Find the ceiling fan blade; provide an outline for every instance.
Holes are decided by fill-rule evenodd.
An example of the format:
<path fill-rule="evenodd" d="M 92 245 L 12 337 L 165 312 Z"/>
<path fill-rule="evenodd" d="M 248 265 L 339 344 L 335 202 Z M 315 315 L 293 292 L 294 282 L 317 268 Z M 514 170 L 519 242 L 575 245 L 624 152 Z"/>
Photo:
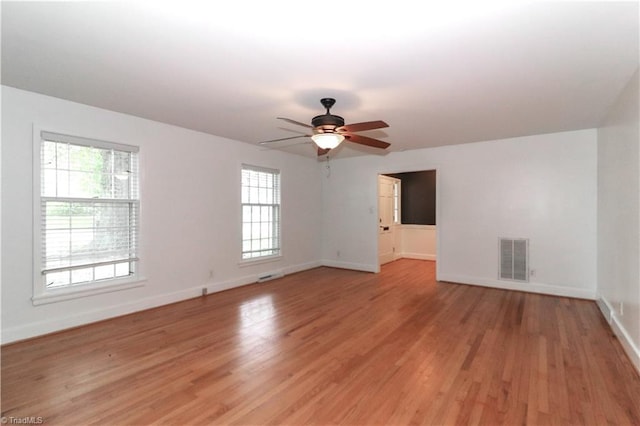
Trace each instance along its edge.
<path fill-rule="evenodd" d="M 360 135 L 354 134 L 343 134 L 348 141 L 360 144 L 377 148 L 387 148 L 391 144 L 386 142 Z"/>
<path fill-rule="evenodd" d="M 312 136 L 310 135 L 300 135 L 298 136 L 288 137 L 270 140 L 264 141 L 259 142 L 259 144 L 266 144 L 288 140 L 299 138 L 308 137 Z"/>
<path fill-rule="evenodd" d="M 298 125 L 303 126 L 308 128 L 312 128 L 312 126 L 308 124 L 306 124 L 290 119 L 282 117 L 277 117 L 277 119 L 283 120 L 289 122 L 289 123 Z"/>
<path fill-rule="evenodd" d="M 337 131 L 342 132 L 342 131 L 347 132 L 357 132 L 377 129 L 389 127 L 389 125 L 383 121 L 379 120 L 375 121 L 365 122 L 358 123 L 348 124 L 337 129 Z"/>
<path fill-rule="evenodd" d="M 319 148 L 318 146 L 317 150 L 318 156 L 321 156 L 327 154 L 330 150 L 331 149 L 327 149 Z"/>

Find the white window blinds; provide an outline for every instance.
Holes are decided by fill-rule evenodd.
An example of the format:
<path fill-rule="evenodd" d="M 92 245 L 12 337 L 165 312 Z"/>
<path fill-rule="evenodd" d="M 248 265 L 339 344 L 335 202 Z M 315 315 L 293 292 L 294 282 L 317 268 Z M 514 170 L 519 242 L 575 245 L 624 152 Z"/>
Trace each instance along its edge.
<path fill-rule="evenodd" d="M 135 274 L 135 263 L 138 259 L 137 255 L 139 210 L 138 165 L 138 148 L 130 146 L 46 132 L 41 132 L 41 189 L 40 193 L 41 225 L 41 270 L 46 288 L 56 288 L 130 276 Z"/>
<path fill-rule="evenodd" d="M 241 191 L 242 213 L 242 259 L 246 260 L 269 256 L 280 255 L 280 174 L 278 170 L 262 168 L 254 166 L 242 165 Z"/>

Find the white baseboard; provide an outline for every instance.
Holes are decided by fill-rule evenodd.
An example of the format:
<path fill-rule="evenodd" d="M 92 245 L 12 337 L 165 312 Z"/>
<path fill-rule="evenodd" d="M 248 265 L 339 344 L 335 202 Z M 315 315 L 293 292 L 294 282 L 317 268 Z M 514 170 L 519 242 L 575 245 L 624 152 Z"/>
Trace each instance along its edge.
<path fill-rule="evenodd" d="M 618 338 L 625 352 L 640 375 L 640 350 L 634 343 L 623 324 L 621 322 L 615 310 L 607 300 L 601 295 L 596 301 L 597 304 L 606 320 L 610 325 L 614 333 Z"/>
<path fill-rule="evenodd" d="M 528 292 L 542 294 L 567 297 L 595 300 L 596 296 L 595 290 L 584 289 L 568 287 L 539 283 L 529 282 L 525 283 L 477 278 L 473 277 L 444 274 L 439 275 L 439 281 L 443 281 L 502 289 Z"/>
<path fill-rule="evenodd" d="M 289 266 L 284 268 L 283 271 L 285 275 L 287 275 L 315 268 L 322 266 L 322 262 L 318 261 L 312 261 L 314 262 L 309 262 L 301 264 Z"/>
<path fill-rule="evenodd" d="M 404 252 L 400 254 L 399 258 L 404 258 L 422 260 L 426 260 L 435 261 L 436 259 L 436 255 L 434 254 L 412 253 L 404 253 Z"/>
<path fill-rule="evenodd" d="M 106 308 L 88 311 L 59 318 L 50 319 L 46 321 L 40 321 L 20 326 L 2 329 L 1 343 L 6 344 L 68 329 L 144 310 L 192 298 L 201 295 L 201 291 L 202 287 L 195 287 L 182 290 L 176 292 L 158 295 Z"/>
<path fill-rule="evenodd" d="M 214 293 L 227 290 L 245 285 L 256 283 L 261 275 L 262 276 L 272 274 L 276 275 L 278 274 L 287 275 L 322 266 L 321 262 L 316 261 L 290 266 L 272 271 L 263 272 L 221 282 L 208 283 L 202 287 L 198 287 L 198 295 L 201 295 L 202 288 L 206 288 L 208 293 Z"/>
<path fill-rule="evenodd" d="M 606 321 L 610 324 L 612 323 L 612 308 L 608 302 L 601 296 L 596 299 L 596 303 L 604 317 Z"/>
<path fill-rule="evenodd" d="M 361 264 L 348 262 L 344 262 L 332 260 L 322 260 L 321 262 L 322 266 L 325 266 L 337 268 L 354 270 L 368 272 L 376 273 L 380 272 L 380 266 L 377 264 L 373 265 L 367 264 Z"/>
<path fill-rule="evenodd" d="M 6 344 L 92 323 L 157 307 L 201 296 L 203 288 L 206 288 L 208 293 L 214 293 L 257 282 L 258 277 L 270 273 L 263 272 L 259 274 L 253 274 L 234 279 L 221 282 L 206 283 L 178 291 L 149 297 L 105 308 L 74 314 L 59 318 L 36 322 L 20 326 L 1 329 L 0 344 Z M 321 266 L 321 262 L 310 262 L 302 264 L 290 266 L 277 270 L 285 275 Z"/>

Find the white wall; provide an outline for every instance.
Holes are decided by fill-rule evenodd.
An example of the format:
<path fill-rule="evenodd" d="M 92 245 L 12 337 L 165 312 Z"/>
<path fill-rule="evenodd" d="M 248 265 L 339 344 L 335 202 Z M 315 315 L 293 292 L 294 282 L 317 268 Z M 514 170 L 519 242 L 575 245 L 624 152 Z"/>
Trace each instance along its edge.
<path fill-rule="evenodd" d="M 2 339 L 3 343 L 199 295 L 204 285 L 213 291 L 252 282 L 262 273 L 279 270 L 290 272 L 317 266 L 320 255 L 321 170 L 316 160 L 284 153 L 151 121 L 2 86 Z M 32 305 L 32 127 L 34 123 L 48 130 L 140 146 L 141 178 L 141 272 L 148 280 L 144 287 L 39 306 Z M 282 182 L 282 206 L 283 260 L 245 268 L 238 265 L 240 249 L 240 194 L 239 187 L 241 162 L 280 169 Z"/>
<path fill-rule="evenodd" d="M 289 272 L 324 264 L 377 272 L 377 174 L 431 169 L 438 170 L 438 278 L 444 280 L 589 298 L 596 298 L 597 129 L 585 130 L 371 156 L 329 160 L 329 164 L 275 150 L 264 151 L 255 146 L 3 86 L 2 97 L 2 341 L 7 342 L 198 295 L 204 285 L 214 291 L 251 282 L 262 273 L 278 270 Z M 145 287 L 34 307 L 30 301 L 32 289 L 32 124 L 52 130 L 141 146 L 142 222 L 141 270 L 148 279 Z M 283 261 L 247 267 L 239 267 L 239 169 L 242 162 L 281 169 L 283 192 Z M 497 240 L 500 236 L 530 238 L 531 266 L 537 272 L 528 285 L 497 280 Z"/>
<path fill-rule="evenodd" d="M 433 169 L 438 171 L 438 278 L 442 280 L 595 299 L 596 284 L 597 129 L 584 130 L 394 153 L 383 156 L 368 156 L 331 160 L 331 169 L 323 179 L 323 261 L 330 264 L 372 271 L 378 270 L 376 254 L 376 190 L 377 174 Z M 536 273 L 527 284 L 498 280 L 498 237 L 522 237 L 530 239 L 530 264 Z"/>
<path fill-rule="evenodd" d="M 640 150 L 638 76 L 636 72 L 613 106 L 598 133 L 598 292 L 601 299 L 600 306 L 640 372 L 640 207 L 639 199 L 640 187 Z"/>
<path fill-rule="evenodd" d="M 436 260 L 436 244 L 437 238 L 435 225 L 419 225 L 405 224 L 403 225 L 398 225 L 396 230 L 400 235 L 399 247 L 400 248 L 398 257 L 425 260 Z"/>

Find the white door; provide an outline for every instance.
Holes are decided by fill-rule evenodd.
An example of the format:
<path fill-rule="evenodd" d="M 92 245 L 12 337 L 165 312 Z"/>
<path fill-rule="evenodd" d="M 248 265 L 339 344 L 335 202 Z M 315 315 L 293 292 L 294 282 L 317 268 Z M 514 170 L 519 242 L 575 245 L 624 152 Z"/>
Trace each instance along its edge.
<path fill-rule="evenodd" d="M 378 205 L 379 223 L 378 231 L 379 241 L 378 245 L 379 257 L 379 261 L 380 265 L 387 263 L 395 259 L 395 238 L 394 207 L 398 201 L 394 195 L 394 186 L 399 180 L 391 177 L 380 175 L 378 181 L 378 189 L 379 201 Z"/>

